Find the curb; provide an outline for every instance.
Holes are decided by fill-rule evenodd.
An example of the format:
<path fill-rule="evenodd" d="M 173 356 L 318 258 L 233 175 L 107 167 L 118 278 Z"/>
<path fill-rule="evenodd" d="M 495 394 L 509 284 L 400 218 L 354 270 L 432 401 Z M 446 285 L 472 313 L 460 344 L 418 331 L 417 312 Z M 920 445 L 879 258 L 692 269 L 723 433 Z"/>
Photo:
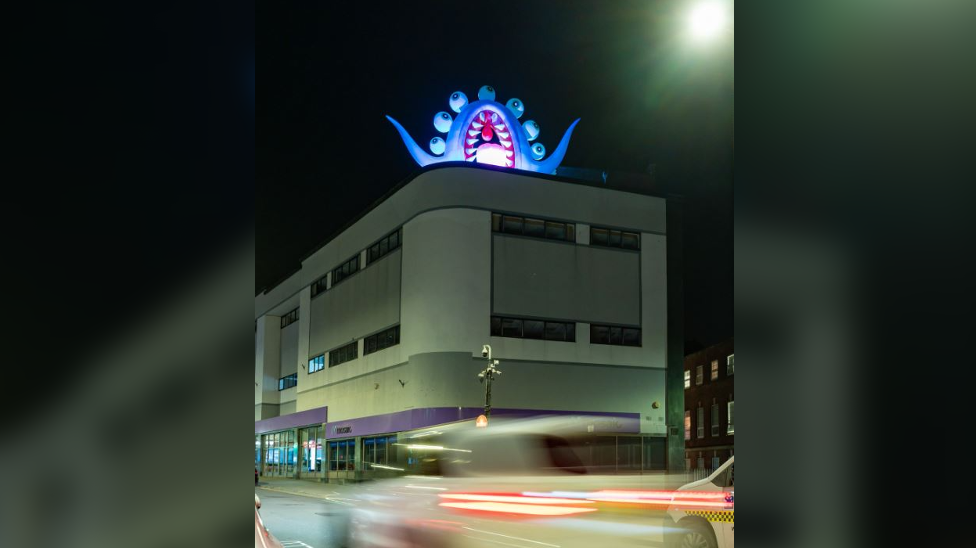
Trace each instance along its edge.
<path fill-rule="evenodd" d="M 271 485 L 262 485 L 258 484 L 257 488 L 273 491 L 275 491 L 293 495 L 327 500 L 330 498 L 321 494 L 292 490 L 284 488 L 269 486 Z"/>

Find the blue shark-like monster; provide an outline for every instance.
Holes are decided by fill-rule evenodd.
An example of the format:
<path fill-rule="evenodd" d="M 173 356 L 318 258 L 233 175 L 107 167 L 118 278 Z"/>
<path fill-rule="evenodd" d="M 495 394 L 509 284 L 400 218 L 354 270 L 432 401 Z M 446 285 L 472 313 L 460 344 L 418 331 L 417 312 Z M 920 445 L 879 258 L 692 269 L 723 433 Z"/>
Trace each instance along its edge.
<path fill-rule="evenodd" d="M 511 98 L 505 105 L 495 101 L 495 90 L 490 86 L 482 86 L 478 94 L 478 100 L 470 103 L 463 92 L 454 92 L 449 99 L 449 106 L 457 115 L 456 120 L 447 112 L 438 112 L 434 117 L 433 122 L 436 130 L 447 134 L 445 138 L 435 137 L 430 141 L 431 154 L 417 144 L 401 124 L 391 117 L 387 117 L 397 130 L 414 160 L 422 167 L 436 163 L 454 161 L 466 161 L 549 174 L 553 174 L 565 156 L 572 133 L 580 119 L 575 120 L 566 131 L 554 152 L 544 161 L 545 147 L 540 143 L 530 144 L 540 133 L 539 124 L 533 120 L 526 121 L 524 125 L 518 122 L 525 110 L 524 103 L 517 98 Z"/>

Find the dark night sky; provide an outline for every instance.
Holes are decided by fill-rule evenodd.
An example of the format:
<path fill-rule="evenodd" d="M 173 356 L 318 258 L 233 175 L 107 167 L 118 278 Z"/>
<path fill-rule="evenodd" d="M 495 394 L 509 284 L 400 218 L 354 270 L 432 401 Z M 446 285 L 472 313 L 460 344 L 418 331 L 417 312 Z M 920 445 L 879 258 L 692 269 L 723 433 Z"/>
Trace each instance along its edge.
<path fill-rule="evenodd" d="M 430 122 L 437 111 L 448 110 L 447 97 L 458 89 L 475 98 L 481 84 L 495 86 L 500 103 L 517 96 L 527 105 L 524 119 L 535 119 L 543 129 L 539 141 L 552 151 L 572 119 L 581 118 L 562 165 L 642 174 L 653 163 L 658 181 L 685 199 L 685 338 L 708 344 L 733 336 L 732 151 L 734 104 L 734 53 L 732 36 L 707 44 L 691 42 L 683 25 L 688 2 L 604 1 L 483 3 L 441 2 L 259 3 L 257 11 L 256 210 L 256 293 L 298 268 L 301 258 L 417 168 L 385 115 L 395 116 L 422 145 L 437 133 Z"/>

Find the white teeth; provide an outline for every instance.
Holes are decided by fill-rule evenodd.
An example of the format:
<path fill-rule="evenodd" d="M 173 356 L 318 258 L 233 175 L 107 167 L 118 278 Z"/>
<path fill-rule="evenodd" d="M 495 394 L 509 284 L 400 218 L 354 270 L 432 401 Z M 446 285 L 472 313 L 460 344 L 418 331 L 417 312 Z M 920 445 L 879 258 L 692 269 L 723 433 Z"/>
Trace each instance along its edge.
<path fill-rule="evenodd" d="M 512 142 L 501 139 L 499 141 L 502 146 L 506 148 L 511 148 L 512 144 Z"/>
<path fill-rule="evenodd" d="M 497 113 L 492 113 L 491 116 L 491 120 L 493 123 L 497 123 L 498 121 L 498 117 Z"/>
<path fill-rule="evenodd" d="M 466 139 L 466 144 L 470 146 L 473 145 L 478 142 L 479 139 L 477 138 L 468 138 L 470 139 Z"/>
<path fill-rule="evenodd" d="M 480 134 L 480 131 L 476 130 L 470 130 L 469 129 L 468 134 L 470 137 L 474 137 Z"/>
<path fill-rule="evenodd" d="M 468 148 L 466 149 L 465 150 L 466 154 L 471 155 L 475 154 L 477 149 L 473 148 Z"/>
<path fill-rule="evenodd" d="M 506 167 L 513 167 L 514 165 L 514 161 L 512 160 L 506 160 Z"/>
<path fill-rule="evenodd" d="M 483 110 L 479 115 L 479 119 L 481 122 L 485 122 L 486 120 L 485 113 Z"/>
<path fill-rule="evenodd" d="M 509 158 L 512 158 L 514 154 L 514 151 L 508 150 L 507 149 L 504 153 L 505 156 Z"/>
<path fill-rule="evenodd" d="M 510 134 L 506 132 L 498 131 L 497 134 L 498 135 L 500 139 L 509 139 L 510 135 Z"/>
<path fill-rule="evenodd" d="M 472 156 L 467 158 L 466 157 L 465 161 L 472 162 L 473 162 L 476 160 L 476 156 Z"/>
<path fill-rule="evenodd" d="M 476 129 L 482 129 L 484 126 L 484 124 L 480 122 L 476 121 L 475 120 L 472 124 L 472 128 L 473 127 Z"/>

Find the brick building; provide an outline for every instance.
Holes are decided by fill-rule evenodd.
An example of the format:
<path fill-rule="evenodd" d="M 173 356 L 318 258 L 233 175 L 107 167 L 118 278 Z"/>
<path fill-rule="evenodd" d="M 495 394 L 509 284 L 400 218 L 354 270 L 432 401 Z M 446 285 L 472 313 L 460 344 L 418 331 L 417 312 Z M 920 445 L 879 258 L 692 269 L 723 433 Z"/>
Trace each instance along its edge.
<path fill-rule="evenodd" d="M 684 359 L 684 432 L 686 469 L 715 469 L 734 454 L 734 339 L 723 342 L 688 355 Z"/>

